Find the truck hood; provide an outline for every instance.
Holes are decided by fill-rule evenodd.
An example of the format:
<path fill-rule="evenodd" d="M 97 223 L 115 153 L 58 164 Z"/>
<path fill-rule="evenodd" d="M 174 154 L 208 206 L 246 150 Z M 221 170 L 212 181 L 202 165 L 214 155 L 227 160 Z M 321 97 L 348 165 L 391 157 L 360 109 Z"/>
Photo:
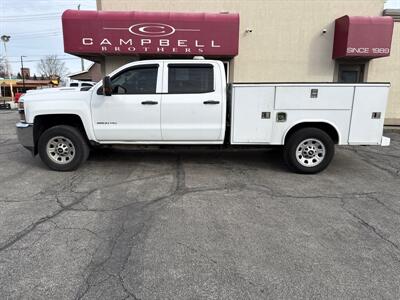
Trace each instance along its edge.
<path fill-rule="evenodd" d="M 20 98 L 20 102 L 24 102 L 25 115 L 27 123 L 33 123 L 35 116 L 39 115 L 56 114 L 72 114 L 77 115 L 84 119 L 90 117 L 90 101 L 93 90 L 85 91 L 81 91 L 78 89 L 62 89 L 54 89 L 44 90 L 40 92 L 34 92 L 28 93 Z"/>
<path fill-rule="evenodd" d="M 52 88 L 50 89 L 36 90 L 27 93 L 20 98 L 20 101 L 26 102 L 37 101 L 58 101 L 63 100 L 72 101 L 87 100 L 90 96 L 92 90 L 86 91 L 80 91 L 80 88 Z"/>
<path fill-rule="evenodd" d="M 59 88 L 49 88 L 33 90 L 29 90 L 25 93 L 28 95 L 35 94 L 43 94 L 61 92 L 76 91 L 80 91 L 80 88 L 78 87 L 61 87 Z"/>

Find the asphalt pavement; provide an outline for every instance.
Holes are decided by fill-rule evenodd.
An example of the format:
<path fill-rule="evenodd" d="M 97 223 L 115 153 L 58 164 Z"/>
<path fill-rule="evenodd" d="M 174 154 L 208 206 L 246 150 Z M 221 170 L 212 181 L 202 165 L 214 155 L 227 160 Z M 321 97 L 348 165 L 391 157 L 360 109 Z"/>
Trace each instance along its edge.
<path fill-rule="evenodd" d="M 63 173 L 49 170 L 18 143 L 14 127 L 18 117 L 16 111 L 1 111 L 0 119 L 0 298 L 5 299 L 400 299 L 400 134 L 392 132 L 386 134 L 393 139 L 391 147 L 337 147 L 336 157 L 324 173 L 308 176 L 287 172 L 278 150 L 237 151 L 127 151 L 115 150 L 95 152 L 81 168 L 74 172 Z"/>

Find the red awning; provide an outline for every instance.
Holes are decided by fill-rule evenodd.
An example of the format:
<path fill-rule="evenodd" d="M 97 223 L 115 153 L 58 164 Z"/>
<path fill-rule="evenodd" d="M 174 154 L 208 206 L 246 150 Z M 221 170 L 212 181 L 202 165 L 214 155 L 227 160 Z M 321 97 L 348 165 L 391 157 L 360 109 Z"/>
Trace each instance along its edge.
<path fill-rule="evenodd" d="M 150 55 L 221 56 L 232 57 L 238 55 L 239 27 L 239 14 L 203 13 L 179 13 L 157 12 L 125 12 L 103 11 L 88 11 L 66 10 L 62 16 L 64 47 L 65 52 L 80 56 L 91 56 L 128 54 L 133 55 Z"/>
<path fill-rule="evenodd" d="M 394 22 L 391 17 L 373 17 L 351 16 L 346 15 L 340 18 L 335 21 L 335 31 L 333 51 L 333 59 L 354 58 L 362 58 L 369 59 L 388 56 L 390 55 L 392 37 L 393 33 Z"/>

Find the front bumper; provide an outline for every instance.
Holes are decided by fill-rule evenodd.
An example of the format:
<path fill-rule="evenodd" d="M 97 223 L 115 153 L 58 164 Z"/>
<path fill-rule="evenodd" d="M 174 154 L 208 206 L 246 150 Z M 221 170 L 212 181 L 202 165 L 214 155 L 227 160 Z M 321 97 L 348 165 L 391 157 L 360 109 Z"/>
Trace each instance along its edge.
<path fill-rule="evenodd" d="M 34 153 L 34 147 L 33 128 L 33 124 L 32 124 L 20 122 L 16 124 L 16 127 L 18 139 L 21 145 L 27 149 Z"/>

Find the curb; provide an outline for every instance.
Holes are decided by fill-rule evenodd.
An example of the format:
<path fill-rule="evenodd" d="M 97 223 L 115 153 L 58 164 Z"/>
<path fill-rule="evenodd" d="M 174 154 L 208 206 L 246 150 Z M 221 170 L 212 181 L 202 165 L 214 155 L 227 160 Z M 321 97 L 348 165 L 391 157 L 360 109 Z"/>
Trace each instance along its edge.
<path fill-rule="evenodd" d="M 387 133 L 400 133 L 400 126 L 384 126 L 384 132 Z"/>

